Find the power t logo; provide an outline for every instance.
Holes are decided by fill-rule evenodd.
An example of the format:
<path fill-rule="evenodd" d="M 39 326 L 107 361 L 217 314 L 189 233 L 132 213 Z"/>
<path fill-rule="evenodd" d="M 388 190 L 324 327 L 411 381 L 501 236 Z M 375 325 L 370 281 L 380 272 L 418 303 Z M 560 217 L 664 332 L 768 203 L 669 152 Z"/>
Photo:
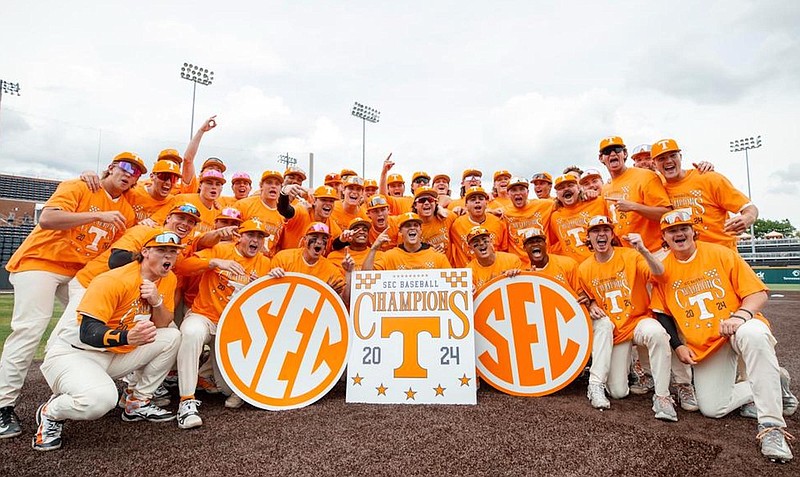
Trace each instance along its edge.
<path fill-rule="evenodd" d="M 250 404 L 264 409 L 277 410 L 300 408 L 313 403 L 326 394 L 336 383 L 344 370 L 348 347 L 348 325 L 346 309 L 339 296 L 323 282 L 311 276 L 287 272 L 286 278 L 278 279 L 264 277 L 248 285 L 232 299 L 222 314 L 216 339 L 216 354 L 221 373 L 231 388 Z"/>
<path fill-rule="evenodd" d="M 526 272 L 514 278 L 498 277 L 485 286 L 475 300 L 475 319 L 477 369 L 482 378 L 494 387 L 509 394 L 525 396 L 540 396 L 552 393 L 566 386 L 583 371 L 591 352 L 591 322 L 588 313 L 579 305 L 575 294 L 551 278 L 532 272 Z"/>

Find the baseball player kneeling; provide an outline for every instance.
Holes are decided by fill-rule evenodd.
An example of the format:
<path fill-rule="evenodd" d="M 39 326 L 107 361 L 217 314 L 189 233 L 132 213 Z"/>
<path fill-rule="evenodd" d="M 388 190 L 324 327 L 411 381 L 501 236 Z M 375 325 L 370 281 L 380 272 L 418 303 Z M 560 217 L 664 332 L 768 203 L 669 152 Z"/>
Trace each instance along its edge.
<path fill-rule="evenodd" d="M 640 235 L 630 232 L 623 237 L 634 249 L 619 247 L 612 223 L 606 216 L 595 216 L 589 220 L 587 232 L 593 254 L 580 264 L 578 272 L 580 284 L 591 300 L 589 310 L 593 328 L 593 340 L 592 359 L 587 395 L 593 408 L 610 409 L 610 403 L 606 396 L 606 388 L 613 399 L 620 399 L 629 394 L 628 375 L 632 344 L 646 348 L 650 359 L 655 387 L 652 408 L 657 419 L 672 421 L 679 420 L 669 391 L 670 361 L 669 335 L 658 321 L 652 317 L 647 284 L 652 275 L 662 273 L 661 264 L 644 245 Z"/>
<path fill-rule="evenodd" d="M 748 265 L 735 251 L 722 245 L 698 241 L 692 213 L 684 208 L 663 214 L 661 221 L 662 236 L 671 252 L 663 261 L 664 274 L 656 277 L 653 307 L 662 309 L 674 319 L 661 321 L 671 336 L 670 342 L 680 360 L 693 366 L 697 400 L 701 414 L 718 419 L 739 408 L 742 415 L 758 419 L 758 435 L 762 454 L 773 461 L 786 462 L 793 458 L 787 439 L 785 415 L 793 415 L 799 402 L 789 389 L 789 373 L 779 366 L 774 347 L 776 342 L 765 317 L 759 312 L 768 300 L 767 289 Z M 737 366 L 742 361 L 747 380 L 737 382 Z"/>
<path fill-rule="evenodd" d="M 56 340 L 51 343 L 41 369 L 54 394 L 48 401 L 39 407 L 36 416 L 38 429 L 32 443 L 33 449 L 45 451 L 61 448 L 64 420 L 92 420 L 100 418 L 116 406 L 118 394 L 114 380 L 137 370 L 140 378 L 127 397 L 122 417 L 123 421 L 166 421 L 174 419 L 175 415 L 153 404 L 150 399 L 174 363 L 180 342 L 180 331 L 167 327 L 173 320 L 174 295 L 177 279 L 171 271 L 181 247 L 180 239 L 173 231 L 154 230 L 150 239 L 146 240 L 138 260 L 97 276 L 89 285 L 77 309 L 77 316 L 60 329 Z"/>

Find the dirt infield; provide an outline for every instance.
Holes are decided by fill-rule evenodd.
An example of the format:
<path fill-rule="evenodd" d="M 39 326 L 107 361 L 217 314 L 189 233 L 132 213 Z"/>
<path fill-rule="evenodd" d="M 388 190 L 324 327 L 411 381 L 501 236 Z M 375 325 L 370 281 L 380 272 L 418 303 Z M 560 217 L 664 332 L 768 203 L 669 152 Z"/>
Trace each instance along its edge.
<path fill-rule="evenodd" d="M 717 421 L 679 410 L 679 423 L 663 423 L 652 418 L 649 396 L 633 396 L 613 403 L 609 411 L 592 410 L 585 396 L 586 380 L 579 380 L 553 396 L 526 399 L 509 396 L 484 387 L 478 392 L 478 406 L 387 406 L 344 404 L 345 386 L 341 384 L 319 402 L 302 410 L 269 412 L 246 407 L 236 410 L 225 410 L 222 397 L 199 395 L 204 426 L 191 431 L 180 431 L 174 423 L 123 423 L 117 410 L 95 422 L 67 422 L 63 450 L 40 454 L 30 449 L 35 407 L 49 396 L 49 389 L 37 369 L 31 371 L 18 412 L 23 420 L 24 437 L 0 442 L 0 475 L 102 475 L 128 473 L 151 475 L 389 475 L 412 474 L 550 475 L 800 475 L 800 445 L 793 448 L 797 460 L 787 465 L 770 464 L 762 458 L 757 447 L 755 421 L 732 415 Z M 800 292 L 777 292 L 786 296 L 772 298 L 766 311 L 778 340 L 778 357 L 795 379 L 791 389 L 800 395 Z M 800 434 L 800 413 L 788 419 L 789 432 Z"/>

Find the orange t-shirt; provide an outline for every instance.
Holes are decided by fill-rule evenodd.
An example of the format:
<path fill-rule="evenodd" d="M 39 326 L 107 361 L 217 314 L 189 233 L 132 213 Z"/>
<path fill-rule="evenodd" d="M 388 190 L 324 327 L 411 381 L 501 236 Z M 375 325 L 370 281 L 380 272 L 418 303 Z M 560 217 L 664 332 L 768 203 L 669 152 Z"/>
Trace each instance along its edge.
<path fill-rule="evenodd" d="M 95 221 L 65 230 L 47 230 L 37 225 L 15 252 L 5 267 L 11 273 L 33 270 L 45 271 L 67 276 L 74 276 L 84 265 L 110 247 L 124 232 L 111 224 Z M 126 226 L 130 227 L 135 225 L 135 213 L 127 201 L 122 197 L 113 200 L 104 189 L 92 193 L 81 179 L 76 179 L 61 182 L 52 197 L 46 202 L 45 207 L 69 212 L 120 211 L 126 219 Z"/>
<path fill-rule="evenodd" d="M 242 212 L 243 220 L 247 220 L 256 217 L 264 224 L 267 235 L 264 246 L 267 256 L 272 257 L 277 253 L 285 221 L 284 217 L 280 215 L 276 208 L 269 207 L 262 201 L 260 196 L 252 196 L 237 201 L 234 205 L 235 208 Z"/>
<path fill-rule="evenodd" d="M 554 209 L 550 217 L 550 223 L 548 239 L 548 252 L 554 252 L 571 258 L 580 263 L 592 254 L 587 245 L 588 241 L 587 232 L 588 223 L 591 217 L 598 215 L 607 215 L 606 201 L 599 197 L 588 201 L 581 201 L 572 206 L 564 206 Z"/>
<path fill-rule="evenodd" d="M 640 234 L 647 248 L 652 252 L 661 249 L 662 239 L 658 220 L 649 220 L 636 212 L 622 212 L 617 210 L 615 201 L 610 199 L 622 199 L 654 207 L 671 207 L 671 203 L 661 180 L 655 172 L 645 169 L 629 167 L 619 177 L 613 178 L 611 182 L 604 185 L 602 191 L 608 202 L 607 207 L 612 221 L 615 225 L 615 232 L 620 241 L 627 244 L 621 237 L 632 231 Z"/>
<path fill-rule="evenodd" d="M 427 222 L 423 222 L 422 227 L 422 241 L 429 244 L 433 247 L 439 245 L 443 246 L 444 252 L 447 256 L 449 261 L 451 261 L 450 252 L 450 228 L 455 220 L 459 217 L 451 212 L 447 217 L 443 218 L 434 215 Z"/>
<path fill-rule="evenodd" d="M 236 199 L 236 197 L 232 196 L 220 196 L 217 200 L 217 202 L 220 208 L 223 208 L 234 207 L 234 204 L 240 199 Z"/>
<path fill-rule="evenodd" d="M 77 308 L 77 321 L 69 324 L 65 337 L 68 342 L 85 349 L 89 346 L 79 341 L 79 328 L 84 314 L 105 323 L 109 328 L 120 330 L 128 330 L 134 327 L 137 321 L 150 320 L 152 313 L 152 309 L 149 303 L 141 298 L 140 287 L 142 283 L 140 262 L 132 262 L 126 265 L 99 275 L 91 282 Z M 156 285 L 163 300 L 163 307 L 171 313 L 174 309 L 174 294 L 177 281 L 174 273 L 170 272 L 157 281 Z M 126 353 L 136 349 L 135 344 L 101 349 L 117 353 Z"/>
<path fill-rule="evenodd" d="M 336 201 L 330 217 L 330 222 L 334 223 L 338 226 L 339 230 L 345 230 L 348 228 L 349 224 L 354 218 L 358 217 L 369 220 L 365 207 L 359 206 L 354 213 L 347 212 L 344 208 L 341 201 Z"/>
<path fill-rule="evenodd" d="M 387 242 L 383 243 L 380 250 L 385 252 L 392 249 L 397 246 L 398 242 L 399 226 L 399 219 L 394 216 L 389 216 L 387 219 L 387 232 L 389 239 Z M 368 242 L 370 246 L 374 243 L 381 232 L 379 232 L 373 227 L 370 228 L 368 235 Z"/>
<path fill-rule="evenodd" d="M 743 297 L 768 289 L 746 262 L 734 251 L 721 245 L 696 241 L 697 251 L 690 259 L 684 262 L 678 260 L 671 252 L 662 262 L 665 268 L 664 275 L 653 277 L 654 288 L 652 309 L 672 315 L 689 348 L 694 351 L 698 362 L 712 354 L 729 339 L 719 335 L 719 324 L 740 308 Z M 766 322 L 762 314 L 757 313 L 756 317 Z"/>
<path fill-rule="evenodd" d="M 285 221 L 282 231 L 278 249 L 283 250 L 295 248 L 299 248 L 308 228 L 311 223 L 315 222 L 312 210 L 298 203 L 298 205 L 293 205 L 295 213 L 292 218 Z M 328 243 L 328 254 L 332 249 L 333 240 L 341 234 L 342 230 L 330 217 L 324 222 L 329 227 L 331 234 Z"/>
<path fill-rule="evenodd" d="M 547 237 L 550 219 L 554 203 L 552 200 L 532 199 L 522 208 L 517 208 L 513 204 L 509 207 L 504 208 L 504 214 L 503 219 L 507 225 L 508 231 L 508 252 L 516 254 L 527 267 L 531 264 L 523 245 L 525 232 L 531 228 L 537 228 L 543 231 Z"/>
<path fill-rule="evenodd" d="M 413 197 L 405 196 L 398 197 L 385 195 L 387 202 L 389 205 L 389 212 L 392 216 L 396 215 L 400 215 L 407 212 L 411 212 L 413 207 L 414 199 Z"/>
<path fill-rule="evenodd" d="M 325 257 L 320 257 L 318 261 L 313 265 L 309 265 L 303 257 L 303 249 L 290 249 L 278 252 L 272 260 L 272 268 L 281 268 L 287 272 L 292 272 L 301 273 L 313 276 L 327 283 L 333 280 L 344 279 L 344 274 L 342 270 L 335 265 L 333 261 Z"/>
<path fill-rule="evenodd" d="M 496 197 L 489 202 L 487 206 L 488 209 L 501 209 L 510 208 L 514 207 L 512 200 L 508 197 Z"/>
<path fill-rule="evenodd" d="M 461 198 L 454 199 L 449 202 L 447 206 L 447 209 L 452 210 L 456 208 L 457 207 L 465 208 L 465 201 L 464 197 L 459 197 Z"/>
<path fill-rule="evenodd" d="M 523 269 L 523 264 L 517 255 L 505 252 L 496 252 L 495 262 L 489 266 L 483 266 L 475 259 L 471 260 L 466 267 L 472 269 L 473 295 L 477 295 L 486 283 L 510 269 Z"/>
<path fill-rule="evenodd" d="M 542 268 L 536 268 L 534 271 L 548 276 L 554 279 L 577 294 L 581 287 L 578 276 L 578 262 L 569 257 L 555 254 L 548 253 L 548 263 Z"/>
<path fill-rule="evenodd" d="M 445 255 L 438 252 L 424 244 L 422 248 L 414 253 L 410 253 L 398 246 L 384 253 L 380 259 L 376 258 L 374 264 L 375 270 L 403 270 L 426 269 L 447 269 L 452 268 Z"/>
<path fill-rule="evenodd" d="M 257 278 L 268 274 L 271 269 L 270 259 L 260 253 L 251 258 L 245 257 L 239 252 L 234 243 L 220 243 L 209 249 L 204 249 L 181 261 L 178 271 L 182 273 L 192 273 L 192 271 L 203 270 L 197 295 L 191 305 L 192 311 L 206 317 L 214 323 L 218 322 L 222 312 L 234 294 L 252 281 L 253 277 Z M 240 275 L 214 268 L 209 271 L 208 266 L 209 261 L 214 258 L 237 261 L 245 270 L 245 274 Z"/>
<path fill-rule="evenodd" d="M 632 339 L 634 329 L 640 319 L 649 314 L 650 299 L 647 289 L 647 283 L 650 278 L 650 270 L 643 256 L 632 248 L 614 247 L 612 257 L 605 263 L 598 262 L 593 254 L 578 266 L 578 271 L 580 287 L 586 292 L 589 297 L 602 307 L 614 325 L 614 345 L 619 344 Z"/>
<path fill-rule="evenodd" d="M 736 236 L 723 231 L 724 224 L 728 217 L 728 212 L 738 213 L 751 202 L 749 198 L 734 187 L 728 179 L 719 173 L 711 172 L 701 174 L 695 169 L 687 170 L 684 178 L 676 182 L 666 182 L 665 187 L 674 209 L 691 208 L 694 215 L 695 228 L 699 233 L 698 240 L 720 244 L 736 250 Z"/>
<path fill-rule="evenodd" d="M 472 228 L 479 225 L 485 228 L 489 231 L 496 252 L 508 250 L 508 234 L 505 222 L 495 216 L 486 213 L 484 223 L 477 223 L 472 220 L 469 215 L 460 216 L 455 220 L 450 228 L 450 232 L 451 262 L 454 268 L 463 268 L 471 261 L 473 257 L 466 239 L 469 232 Z"/>
<path fill-rule="evenodd" d="M 163 200 L 156 200 L 148 193 L 145 186 L 138 185 L 131 189 L 124 194 L 125 199 L 130 203 L 136 215 L 136 222 L 138 223 L 145 219 L 150 218 L 158 224 L 163 224 L 166 217 L 175 204 L 175 195 L 169 195 Z"/>
<path fill-rule="evenodd" d="M 341 264 L 345 256 L 346 252 L 352 257 L 355 263 L 354 271 L 359 271 L 363 269 L 363 264 L 369 252 L 370 248 L 368 247 L 363 250 L 359 251 L 354 250 L 349 247 L 339 250 L 333 251 L 326 257 L 330 260 L 342 271 L 344 275 L 344 270 Z M 382 251 L 376 251 L 375 256 L 375 260 L 377 260 L 384 255 Z"/>

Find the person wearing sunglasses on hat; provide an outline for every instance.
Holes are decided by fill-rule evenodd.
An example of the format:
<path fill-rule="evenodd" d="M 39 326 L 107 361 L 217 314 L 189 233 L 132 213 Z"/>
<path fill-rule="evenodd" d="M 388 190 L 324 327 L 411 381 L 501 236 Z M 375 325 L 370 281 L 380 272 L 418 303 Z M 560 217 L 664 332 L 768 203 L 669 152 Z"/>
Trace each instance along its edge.
<path fill-rule="evenodd" d="M 790 377 L 787 371 L 780 367 L 775 352 L 776 340 L 771 331 L 769 323 L 761 312 L 768 300 L 768 289 L 751 268 L 734 250 L 719 244 L 698 241 L 701 232 L 690 209 L 677 209 L 663 215 L 660 224 L 663 239 L 670 252 L 663 261 L 664 273 L 654 279 L 653 308 L 670 315 L 661 320 L 670 335 L 670 344 L 682 362 L 692 366 L 699 410 L 705 417 L 720 418 L 738 409 L 743 416 L 758 419 L 757 434 L 763 455 L 773 461 L 787 462 L 793 458 L 787 439 L 785 416 L 794 415 L 799 402 L 790 389 Z M 737 369 L 741 364 L 744 368 L 743 374 Z"/>
<path fill-rule="evenodd" d="M 47 351 L 41 371 L 54 393 L 37 411 L 38 428 L 31 444 L 36 451 L 51 451 L 62 447 L 62 433 L 65 420 L 97 420 L 117 405 L 118 392 L 115 380 L 136 371 L 140 380 L 128 386 L 122 420 L 162 422 L 174 419 L 175 415 L 153 403 L 152 398 L 156 389 L 166 376 L 175 360 L 181 338 L 179 330 L 168 325 L 172 323 L 176 278 L 172 271 L 181 248 L 180 239 L 174 232 L 152 229 L 150 238 L 145 242 L 136 261 L 99 275 L 90 283 L 73 319 L 60 329 L 57 337 Z"/>
<path fill-rule="evenodd" d="M 553 184 L 552 175 L 547 172 L 540 172 L 535 174 L 534 174 L 530 182 L 534 187 L 534 193 L 538 199 L 551 199 L 551 192 Z"/>
<path fill-rule="evenodd" d="M 189 276 L 200 276 L 197 298 L 193 301 L 190 313 L 185 316 L 180 326 L 182 338 L 177 360 L 179 392 L 181 400 L 177 420 L 178 428 L 187 429 L 201 426 L 203 422 L 198 410 L 200 403 L 195 397 L 199 372 L 198 363 L 204 346 L 214 337 L 221 314 L 233 295 L 251 282 L 269 273 L 271 261 L 262 252 L 268 233 L 263 222 L 255 218 L 244 221 L 239 228 L 237 242 L 222 242 L 209 249 L 199 251 L 179 263 L 177 273 Z M 237 407 L 241 405 L 241 399 L 232 394 L 226 402 L 226 407 Z"/>
<path fill-rule="evenodd" d="M 626 167 L 627 149 L 622 138 L 617 136 L 612 136 L 601 139 L 599 147 L 599 161 L 607 168 L 612 180 L 603 186 L 603 196 L 606 201 L 611 220 L 615 223 L 616 234 L 621 237 L 630 232 L 635 232 L 641 235 L 649 251 L 660 254 L 661 241 L 658 223 L 661 216 L 671 209 L 672 205 L 660 179 L 655 172 L 645 169 Z"/>
<path fill-rule="evenodd" d="M 279 250 L 278 245 L 280 240 L 285 219 L 277 210 L 279 197 L 283 186 L 283 175 L 278 170 L 265 170 L 261 175 L 259 195 L 252 196 L 239 200 L 233 206 L 241 211 L 244 221 L 255 217 L 262 221 L 268 234 L 265 243 L 265 252 L 270 258 Z"/>
<path fill-rule="evenodd" d="M 580 286 L 589 298 L 589 314 L 592 320 L 593 335 L 592 362 L 587 393 L 591 406 L 597 409 L 610 409 L 610 402 L 605 393 L 615 399 L 622 399 L 629 394 L 628 374 L 631 361 L 632 344 L 636 344 L 640 350 L 647 350 L 655 383 L 652 409 L 656 419 L 677 422 L 678 417 L 669 389 L 671 358 L 668 334 L 651 311 L 648 281 L 664 272 L 661 262 L 646 248 L 640 234 L 632 233 L 622 237 L 631 247 L 620 247 L 612 221 L 607 216 L 594 216 L 589 221 L 587 232 L 592 255 L 579 265 L 578 272 Z"/>
<path fill-rule="evenodd" d="M 93 193 L 84 181 L 76 179 L 61 182 L 42 210 L 39 223 L 17 249 L 5 266 L 14 290 L 14 304 L 10 326 L 12 331 L 5 341 L 0 364 L 0 438 L 19 436 L 22 431 L 14 407 L 18 399 L 33 356 L 52 316 L 54 299 L 58 298 L 65 306 L 68 294 L 68 283 L 83 266 L 105 250 L 135 223 L 135 213 L 122 194 L 136 183 L 139 176 L 147 170 L 139 156 L 128 151 L 117 155 L 103 173 L 99 190 Z"/>
<path fill-rule="evenodd" d="M 382 249 L 382 245 L 390 241 L 390 237 L 387 231 L 382 232 L 371 245 L 370 250 L 362 266 L 362 270 L 400 270 L 431 269 L 440 268 L 445 269 L 452 268 L 446 256 L 422 241 L 422 219 L 412 211 L 398 216 L 398 245 L 384 252 L 382 257 L 377 257 L 377 252 Z"/>
<path fill-rule="evenodd" d="M 355 175 L 351 175 L 344 179 L 341 200 L 334 203 L 334 208 L 330 216 L 332 221 L 336 224 L 339 231 L 347 229 L 349 223 L 356 217 L 367 218 L 367 214 L 362 204 L 363 200 L 364 183 L 363 179 Z"/>
<path fill-rule="evenodd" d="M 312 222 L 318 222 L 325 223 L 329 228 L 331 235 L 335 240 L 342 232 L 337 223 L 332 220 L 332 214 L 339 195 L 335 188 L 328 186 L 320 186 L 313 192 L 313 203 L 309 207 L 299 204 L 293 205 L 294 200 L 305 192 L 305 188 L 297 184 L 283 186 L 278 202 L 278 211 L 286 221 L 283 228 L 278 249 L 283 250 L 301 247 L 306 231 Z M 331 240 L 325 254 L 331 253 L 333 240 Z"/>

